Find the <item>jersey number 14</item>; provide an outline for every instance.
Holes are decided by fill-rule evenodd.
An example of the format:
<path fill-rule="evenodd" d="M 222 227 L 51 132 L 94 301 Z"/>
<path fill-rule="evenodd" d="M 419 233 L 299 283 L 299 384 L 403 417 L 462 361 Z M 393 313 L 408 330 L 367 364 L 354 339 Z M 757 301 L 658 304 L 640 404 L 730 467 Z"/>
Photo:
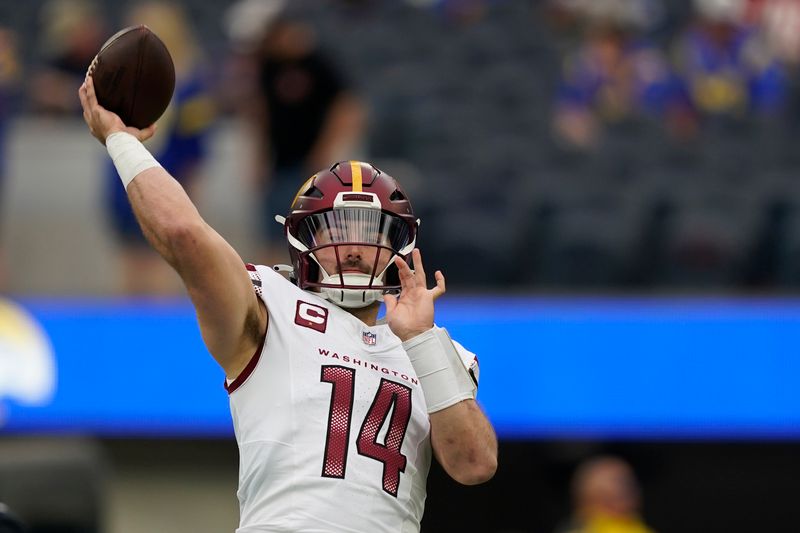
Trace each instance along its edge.
<path fill-rule="evenodd" d="M 382 489 L 397 498 L 400 477 L 400 473 L 405 471 L 408 458 L 400 452 L 411 415 L 411 389 L 402 384 L 382 378 L 377 392 L 361 426 L 356 441 L 358 454 L 377 460 L 383 464 Z M 322 473 L 322 477 L 345 478 L 355 386 L 355 369 L 336 365 L 326 365 L 321 368 L 321 382 L 332 383 L 332 390 Z M 379 441 L 379 433 L 391 411 L 391 416 L 383 443 Z"/>

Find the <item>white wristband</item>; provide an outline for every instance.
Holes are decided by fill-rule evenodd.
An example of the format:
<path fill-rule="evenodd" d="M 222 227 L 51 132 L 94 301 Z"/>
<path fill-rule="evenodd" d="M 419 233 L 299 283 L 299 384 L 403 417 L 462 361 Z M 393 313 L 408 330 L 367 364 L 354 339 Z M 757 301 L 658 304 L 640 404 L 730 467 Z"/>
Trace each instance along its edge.
<path fill-rule="evenodd" d="M 111 157 L 124 186 L 126 190 L 131 181 L 140 173 L 150 168 L 161 166 L 152 155 L 136 137 L 126 132 L 119 131 L 109 135 L 106 139 L 106 147 Z"/>
<path fill-rule="evenodd" d="M 475 399 L 477 388 L 447 332 L 444 328 L 434 327 L 433 328 L 402 343 L 403 347 L 407 353 L 419 379 L 426 401 L 428 413 L 439 411 L 466 399 Z"/>

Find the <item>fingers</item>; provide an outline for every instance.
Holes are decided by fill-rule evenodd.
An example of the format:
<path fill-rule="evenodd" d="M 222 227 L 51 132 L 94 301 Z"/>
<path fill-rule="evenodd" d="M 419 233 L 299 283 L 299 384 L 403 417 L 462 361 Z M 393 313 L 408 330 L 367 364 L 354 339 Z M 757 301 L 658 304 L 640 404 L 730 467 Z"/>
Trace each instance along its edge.
<path fill-rule="evenodd" d="M 84 84 L 86 88 L 86 97 L 88 104 L 92 107 L 98 106 L 98 102 L 96 96 L 93 84 L 92 76 L 89 76 L 85 79 Z"/>
<path fill-rule="evenodd" d="M 157 129 L 155 122 L 145 129 L 127 128 L 117 114 L 106 109 L 98 102 L 91 75 L 87 75 L 79 90 L 79 97 L 83 110 L 83 117 L 91 132 L 103 145 L 108 135 L 117 131 L 126 131 L 136 137 L 139 141 L 143 142 L 153 137 Z"/>
<path fill-rule="evenodd" d="M 395 263 L 398 269 L 401 286 L 401 290 L 405 291 L 417 287 L 427 288 L 426 276 L 419 249 L 415 248 L 412 252 L 412 258 L 415 269 L 412 271 L 408 264 L 399 256 L 395 258 Z M 441 271 L 436 271 L 435 276 L 436 286 L 429 290 L 435 300 L 437 298 L 446 292 L 446 284 L 444 276 Z"/>
<path fill-rule="evenodd" d="M 91 134 L 95 137 L 95 133 L 92 127 L 90 107 L 87 98 L 87 93 L 86 82 L 84 82 L 79 89 L 78 92 L 79 99 L 83 110 L 83 116 L 84 120 L 88 127 Z"/>
<path fill-rule="evenodd" d="M 88 105 L 86 98 L 85 91 L 86 93 L 86 82 L 84 82 L 80 87 L 78 91 L 78 95 L 84 112 L 85 117 L 86 113 Z"/>
<path fill-rule="evenodd" d="M 436 271 L 435 274 L 436 286 L 431 289 L 431 293 L 434 300 L 446 292 L 446 285 L 444 276 L 441 271 Z"/>
<path fill-rule="evenodd" d="M 402 291 L 413 289 L 416 285 L 415 275 L 412 271 L 409 266 L 403 258 L 399 256 L 395 258 L 395 264 L 397 267 Z"/>
<path fill-rule="evenodd" d="M 96 104 L 96 99 L 94 100 L 95 104 L 93 105 L 89 95 L 89 84 L 91 80 L 91 77 L 87 77 L 84 82 L 80 87 L 78 93 L 79 98 L 83 111 L 84 120 L 89 124 L 94 110 L 93 108 Z"/>
<path fill-rule="evenodd" d="M 427 286 L 427 280 L 422 261 L 421 257 L 421 253 L 419 249 L 415 248 L 412 252 L 412 259 L 414 267 L 414 272 L 415 276 L 419 276 L 417 279 L 423 280 L 423 285 Z"/>

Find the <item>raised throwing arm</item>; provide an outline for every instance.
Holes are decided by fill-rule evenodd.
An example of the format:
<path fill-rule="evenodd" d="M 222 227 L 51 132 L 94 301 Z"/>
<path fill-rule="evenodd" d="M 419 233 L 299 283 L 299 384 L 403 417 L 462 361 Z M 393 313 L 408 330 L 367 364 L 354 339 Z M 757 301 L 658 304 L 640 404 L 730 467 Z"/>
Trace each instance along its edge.
<path fill-rule="evenodd" d="M 98 104 L 91 77 L 89 75 L 79 90 L 84 118 L 93 136 L 106 146 L 122 179 L 135 214 L 145 236 L 151 245 L 180 275 L 194 304 L 206 346 L 230 378 L 235 378 L 244 367 L 266 331 L 267 321 L 266 309 L 256 296 L 242 260 L 232 247 L 204 221 L 179 183 L 160 166 L 141 143 L 155 133 L 155 124 L 143 130 L 126 126 L 119 117 Z"/>

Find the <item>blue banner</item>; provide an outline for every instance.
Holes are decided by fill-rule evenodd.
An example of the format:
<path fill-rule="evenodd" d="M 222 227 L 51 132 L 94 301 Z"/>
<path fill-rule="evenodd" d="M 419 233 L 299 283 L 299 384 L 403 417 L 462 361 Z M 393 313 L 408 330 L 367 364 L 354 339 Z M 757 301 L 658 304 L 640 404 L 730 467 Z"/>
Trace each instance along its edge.
<path fill-rule="evenodd" d="M 482 372 L 478 399 L 503 438 L 797 439 L 800 435 L 800 300 L 583 298 L 563 299 L 488 297 L 457 298 L 449 296 L 437 303 L 437 323 L 448 328 L 454 338 L 478 355 Z M 0 431 L 8 433 L 83 433 L 107 436 L 230 436 L 232 428 L 223 375 L 203 345 L 192 307 L 186 300 L 26 300 L 19 302 L 0 301 Z"/>

